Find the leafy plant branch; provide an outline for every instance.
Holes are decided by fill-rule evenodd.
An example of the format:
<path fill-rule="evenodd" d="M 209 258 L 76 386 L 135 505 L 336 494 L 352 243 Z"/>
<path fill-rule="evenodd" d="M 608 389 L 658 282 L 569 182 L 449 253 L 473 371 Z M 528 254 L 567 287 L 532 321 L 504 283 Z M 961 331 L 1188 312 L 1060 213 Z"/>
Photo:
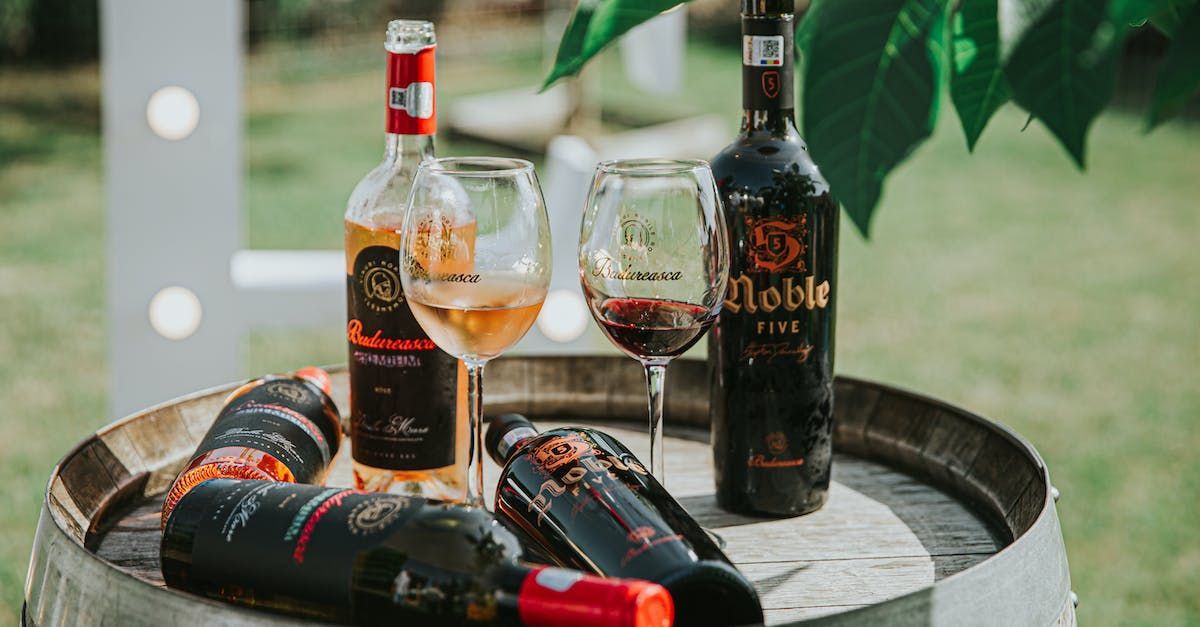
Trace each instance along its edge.
<path fill-rule="evenodd" d="M 1079 168 L 1084 168 L 1088 130 L 1112 97 L 1121 47 L 1133 28 L 1150 25 L 1172 39 L 1157 79 L 1147 120 L 1148 131 L 1178 111 L 1200 88 L 1200 0 L 814 0 L 798 25 L 797 46 L 805 60 L 800 70 L 803 83 L 802 127 L 811 152 L 850 217 L 866 236 L 887 175 L 929 137 L 937 120 L 941 90 L 947 86 L 969 149 L 973 151 L 993 114 L 1010 99 L 1049 129 Z M 588 61 L 635 26 L 683 3 L 678 0 L 580 0 L 561 40 L 554 66 L 542 87 L 578 73 Z"/>

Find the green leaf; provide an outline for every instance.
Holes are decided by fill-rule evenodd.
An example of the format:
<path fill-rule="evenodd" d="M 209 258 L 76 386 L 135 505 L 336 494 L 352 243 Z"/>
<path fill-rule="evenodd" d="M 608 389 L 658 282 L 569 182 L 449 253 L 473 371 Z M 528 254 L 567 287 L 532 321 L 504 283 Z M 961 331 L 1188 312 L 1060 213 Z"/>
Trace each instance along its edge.
<path fill-rule="evenodd" d="M 994 112 L 1010 98 L 1010 92 L 999 61 L 999 26 L 997 17 L 998 5 L 997 0 L 971 0 L 964 3 L 954 16 L 952 33 L 953 61 L 951 73 L 950 92 L 966 137 L 968 148 L 972 150 Z"/>
<path fill-rule="evenodd" d="M 542 84 L 543 91 L 561 78 L 576 75 L 590 59 L 629 30 L 669 9 L 684 3 L 689 0 L 580 0 L 566 28 L 558 49 L 554 66 Z"/>
<path fill-rule="evenodd" d="M 1109 21 L 1117 25 L 1128 26 L 1139 26 L 1156 15 L 1170 8 L 1177 0 L 1111 0 L 1108 8 Z"/>
<path fill-rule="evenodd" d="M 1000 53 L 1001 63 L 1006 63 L 1027 30 L 1037 22 L 1058 0 L 997 0 L 997 17 L 999 33 Z M 976 0 L 963 0 L 965 6 Z M 1099 3 L 1104 0 L 1094 0 Z"/>
<path fill-rule="evenodd" d="M 1091 47 L 1084 57 L 1086 63 L 1094 62 L 1112 48 L 1120 46 L 1131 29 L 1142 25 L 1155 16 L 1172 9 L 1174 5 L 1194 0 L 1109 0 L 1106 19 L 1097 27 Z"/>
<path fill-rule="evenodd" d="M 1056 0 L 1055 5 L 1027 30 L 1005 65 L 1005 73 L 1013 92 L 1014 100 L 1048 127 L 1080 167 L 1084 167 L 1086 134 L 1091 124 L 1111 97 L 1115 81 L 1117 53 L 1116 47 L 1105 50 L 1090 62 L 1086 60 L 1097 28 L 1106 17 L 1106 4 L 1095 0 Z"/>
<path fill-rule="evenodd" d="M 1179 109 L 1200 87 L 1200 5 L 1195 5 L 1182 21 L 1164 59 L 1158 76 L 1148 119 L 1150 129 L 1156 126 Z"/>
<path fill-rule="evenodd" d="M 888 173 L 931 133 L 937 112 L 938 97 L 946 55 L 945 28 L 947 0 L 816 0 L 806 20 L 814 20 L 808 30 L 803 97 L 803 127 L 808 146 L 835 194 L 864 236 L 869 233 L 870 219 L 880 197 L 882 183 Z"/>
<path fill-rule="evenodd" d="M 1173 38 L 1181 25 L 1186 14 L 1197 4 L 1196 0 L 1175 0 L 1170 2 L 1168 7 L 1154 15 L 1150 17 L 1150 22 L 1159 30 L 1169 37 Z"/>

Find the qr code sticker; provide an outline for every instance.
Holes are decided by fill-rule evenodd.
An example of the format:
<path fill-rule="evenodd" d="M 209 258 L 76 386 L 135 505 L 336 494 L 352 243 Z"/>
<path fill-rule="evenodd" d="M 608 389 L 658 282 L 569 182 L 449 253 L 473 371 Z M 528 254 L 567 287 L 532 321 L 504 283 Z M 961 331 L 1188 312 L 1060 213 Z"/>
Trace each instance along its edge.
<path fill-rule="evenodd" d="M 743 53 L 743 64 L 750 66 L 779 66 L 783 64 L 783 35 L 762 36 L 758 35 L 745 35 L 744 40 Z"/>

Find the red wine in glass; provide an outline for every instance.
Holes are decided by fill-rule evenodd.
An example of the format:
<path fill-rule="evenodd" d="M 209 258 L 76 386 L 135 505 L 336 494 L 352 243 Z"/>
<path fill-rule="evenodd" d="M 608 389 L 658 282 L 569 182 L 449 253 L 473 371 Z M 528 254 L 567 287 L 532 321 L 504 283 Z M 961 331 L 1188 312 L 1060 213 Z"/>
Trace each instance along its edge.
<path fill-rule="evenodd" d="M 598 304 L 597 318 L 607 336 L 623 351 L 640 360 L 669 359 L 678 356 L 695 344 L 713 322 L 714 318 L 711 308 L 671 300 L 647 298 L 606 298 Z"/>
<path fill-rule="evenodd" d="M 647 377 L 651 474 L 665 484 L 662 443 L 663 397 L 666 364 L 695 344 L 711 326 L 727 292 L 729 256 L 727 235 L 716 186 L 707 163 L 699 161 L 656 159 L 611 160 L 598 165 L 586 204 L 580 233 L 579 266 L 581 285 L 588 297 L 589 310 L 609 339 L 624 353 L 642 362 Z"/>

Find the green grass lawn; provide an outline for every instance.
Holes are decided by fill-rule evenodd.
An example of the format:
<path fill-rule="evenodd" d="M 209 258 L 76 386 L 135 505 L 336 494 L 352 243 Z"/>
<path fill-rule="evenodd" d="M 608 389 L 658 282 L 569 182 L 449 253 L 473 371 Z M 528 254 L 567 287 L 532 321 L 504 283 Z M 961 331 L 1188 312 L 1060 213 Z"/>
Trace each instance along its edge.
<path fill-rule="evenodd" d="M 1044 130 L 1008 107 L 996 117 L 974 156 L 967 155 L 953 112 L 947 109 L 936 136 L 890 179 L 870 243 L 844 224 L 840 278 L 838 370 L 926 392 L 1000 420 L 1028 437 L 1043 453 L 1062 498 L 1059 504 L 1083 624 L 1200 624 L 1200 506 L 1200 430 L 1195 428 L 1200 399 L 1200 128 L 1174 122 L 1146 137 L 1136 116 L 1112 112 L 1099 120 L 1090 138 L 1088 173 L 1078 173 Z M 93 68 L 62 75 L 25 71 L 0 72 L 0 404 L 0 471 L 7 480 L 0 492 L 0 617 L 17 614 L 40 497 L 52 464 L 75 442 L 106 421 L 102 163 L 98 128 L 98 73 Z M 285 64 L 271 54 L 250 59 L 247 71 L 247 217 L 249 244 L 259 247 L 339 247 L 342 206 L 352 185 L 380 157 L 382 117 L 377 100 L 383 56 L 373 48 L 333 54 L 316 49 Z M 737 124 L 737 52 L 696 45 L 691 52 L 688 94 L 621 99 L 626 90 L 607 89 L 603 98 L 641 116 L 718 111 Z M 253 335 L 249 340 L 247 374 L 344 359 L 339 329 Z M 534 83 L 538 62 L 527 56 L 442 65 L 439 80 L 444 104 L 460 93 Z M 617 64 L 608 59 L 598 71 L 606 85 L 620 84 Z M 479 149 L 442 140 L 443 153 Z"/>

